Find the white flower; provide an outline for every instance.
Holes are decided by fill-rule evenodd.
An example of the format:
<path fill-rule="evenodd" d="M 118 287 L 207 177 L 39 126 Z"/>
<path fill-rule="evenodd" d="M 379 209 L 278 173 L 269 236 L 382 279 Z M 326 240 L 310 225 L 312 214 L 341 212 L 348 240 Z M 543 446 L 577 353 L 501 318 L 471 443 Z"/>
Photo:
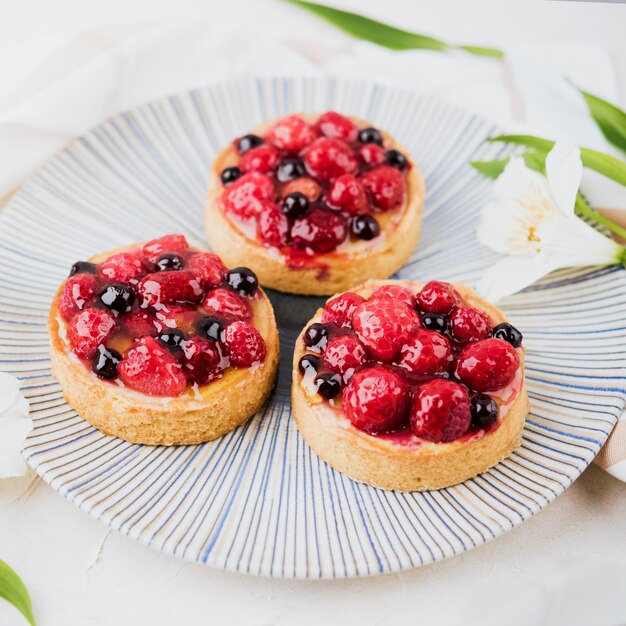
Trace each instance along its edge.
<path fill-rule="evenodd" d="M 520 290 L 556 269 L 576 266 L 603 265 L 621 263 L 624 253 L 623 248 L 613 240 L 603 235 L 575 215 L 574 208 L 582 174 L 582 165 L 578 148 L 562 143 L 556 143 L 546 158 L 546 176 L 528 168 L 522 157 L 511 159 L 495 184 L 492 198 L 484 208 L 477 231 L 479 241 L 497 252 L 507 255 L 485 271 L 478 285 L 478 291 L 487 299 L 495 301 Z"/>
<path fill-rule="evenodd" d="M 22 445 L 28 433 L 32 427 L 32 421 L 29 417 L 29 406 L 27 401 L 20 392 L 20 383 L 16 378 L 6 373 L 0 372 L 0 478 L 5 478 L 24 475 L 28 474 L 28 467 L 20 453 Z"/>

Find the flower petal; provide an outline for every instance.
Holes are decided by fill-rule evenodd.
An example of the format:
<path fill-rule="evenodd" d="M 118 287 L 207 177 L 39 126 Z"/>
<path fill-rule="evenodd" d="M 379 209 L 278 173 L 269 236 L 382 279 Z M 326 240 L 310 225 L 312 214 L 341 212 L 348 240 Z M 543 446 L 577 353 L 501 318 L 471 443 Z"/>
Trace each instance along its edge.
<path fill-rule="evenodd" d="M 20 414 L 14 413 L 10 415 L 3 415 L 0 421 L 0 478 L 28 475 L 28 467 L 20 453 L 23 442 L 32 427 L 32 422 L 29 418 L 25 418 Z"/>
<path fill-rule="evenodd" d="M 0 372 L 0 415 L 11 406 L 12 406 L 19 394 L 20 390 L 20 384 L 17 378 L 7 373 Z"/>
<path fill-rule="evenodd" d="M 582 164 L 579 148 L 566 142 L 556 142 L 546 158 L 546 173 L 547 183 L 555 206 L 565 215 L 573 214 L 576 197 L 582 178 Z"/>

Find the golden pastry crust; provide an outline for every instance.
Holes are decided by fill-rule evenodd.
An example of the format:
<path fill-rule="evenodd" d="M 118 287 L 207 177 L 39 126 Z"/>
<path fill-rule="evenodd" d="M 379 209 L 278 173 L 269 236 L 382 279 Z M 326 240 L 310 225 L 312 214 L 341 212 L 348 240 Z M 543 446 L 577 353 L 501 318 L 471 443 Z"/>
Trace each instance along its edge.
<path fill-rule="evenodd" d="M 99 378 L 94 374 L 73 354 L 65 337 L 67 327 L 58 310 L 57 301 L 63 285 L 61 285 L 52 302 L 48 320 L 48 328 L 50 336 L 52 372 L 61 385 L 65 399 L 79 415 L 103 432 L 137 444 L 161 445 L 195 444 L 212 440 L 239 426 L 260 409 L 270 395 L 276 376 L 279 354 L 279 339 L 272 306 L 264 292 L 259 288 L 260 297 L 251 301 L 254 324 L 266 342 L 268 355 L 260 365 L 247 369 L 229 368 L 222 377 L 204 386 L 188 389 L 179 397 L 153 397 Z M 99 263 L 115 252 L 141 247 L 141 242 L 130 246 L 114 250 L 92 257 L 89 261 Z"/>
<path fill-rule="evenodd" d="M 302 385 L 303 378 L 298 369 L 298 361 L 306 352 L 302 333 L 296 341 L 293 365 L 292 406 L 296 423 L 305 441 L 324 461 L 355 480 L 385 489 L 401 491 L 418 491 L 439 489 L 462 482 L 485 471 L 513 452 L 520 445 L 522 431 L 529 406 L 525 385 L 523 367 L 523 352 L 516 395 L 507 405 L 506 414 L 499 417 L 500 423 L 496 429 L 477 436 L 445 443 L 424 442 L 416 447 L 396 444 L 393 440 L 372 436 L 352 426 L 343 414 L 338 414 L 317 396 L 308 396 Z M 487 313 L 496 324 L 506 321 L 502 311 L 480 298 L 464 284 L 453 284 L 465 301 L 472 306 Z M 370 281 L 350 290 L 366 297 L 377 287 L 384 284 L 400 284 L 419 290 L 422 284 L 408 281 Z M 321 319 L 321 308 L 306 326 Z"/>
<path fill-rule="evenodd" d="M 218 154 L 212 164 L 205 217 L 205 234 L 212 248 L 230 266 L 246 265 L 253 269 L 264 286 L 284 292 L 308 295 L 328 295 L 348 289 L 365 278 L 382 279 L 391 275 L 406 263 L 414 250 L 420 236 L 424 195 L 423 177 L 414 162 L 410 159 L 408 150 L 387 133 L 381 130 L 386 146 L 399 150 L 406 155 L 411 166 L 406 175 L 407 194 L 402 210 L 390 212 L 399 216 L 398 222 L 386 226 L 381 222 L 381 236 L 370 242 L 359 242 L 355 249 L 318 255 L 315 265 L 299 268 L 290 267 L 284 259 L 273 253 L 255 239 L 247 237 L 225 216 L 220 206 L 220 198 L 223 188 L 220 181 L 220 173 L 225 167 L 235 164 L 236 154 L 233 147 L 229 145 Z M 251 132 L 262 136 L 273 122 L 269 121 Z M 372 126 L 368 121 L 354 117 L 349 118 L 360 127 Z M 318 115 L 300 115 L 310 121 L 317 119 Z M 385 220 L 383 212 L 376 215 L 379 220 Z"/>

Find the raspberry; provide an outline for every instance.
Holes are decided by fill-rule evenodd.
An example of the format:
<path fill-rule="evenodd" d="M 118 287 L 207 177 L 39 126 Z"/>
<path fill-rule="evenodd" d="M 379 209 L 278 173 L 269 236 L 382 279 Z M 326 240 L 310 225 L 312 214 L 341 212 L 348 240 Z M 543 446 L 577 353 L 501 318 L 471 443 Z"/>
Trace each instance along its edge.
<path fill-rule="evenodd" d="M 316 124 L 321 134 L 327 137 L 339 139 L 349 142 L 354 142 L 357 140 L 358 130 L 355 124 L 348 118 L 334 111 L 328 111 L 320 116 Z"/>
<path fill-rule="evenodd" d="M 233 320 L 249 320 L 252 316 L 252 312 L 250 306 L 247 301 L 237 294 L 227 289 L 221 288 L 217 288 L 208 292 L 202 302 L 202 307 L 220 316 Z"/>
<path fill-rule="evenodd" d="M 220 363 L 221 359 L 218 349 L 215 343 L 197 336 L 191 338 L 182 342 L 183 357 L 184 357 L 182 368 L 187 380 L 198 385 L 203 385 L 207 384 L 219 376 L 221 373 Z"/>
<path fill-rule="evenodd" d="M 118 367 L 118 375 L 125 384 L 147 395 L 164 396 L 179 396 L 186 387 L 186 379 L 181 366 L 171 352 L 152 337 L 142 337 L 127 351 Z"/>
<path fill-rule="evenodd" d="M 307 149 L 304 156 L 305 165 L 311 175 L 322 181 L 328 181 L 345 173 L 354 174 L 358 171 L 358 162 L 351 148 L 344 142 L 338 139 L 324 138 L 320 138 L 311 144 Z"/>
<path fill-rule="evenodd" d="M 222 199 L 224 210 L 242 219 L 248 219 L 256 214 L 260 206 L 259 201 L 271 199 L 274 197 L 275 190 L 273 181 L 263 174 L 254 172 L 242 176 L 233 183 L 223 192 Z"/>
<path fill-rule="evenodd" d="M 350 174 L 345 174 L 336 178 L 330 185 L 325 195 L 325 201 L 328 206 L 334 209 L 348 213 L 352 215 L 356 214 L 369 212 L 370 206 L 364 189 L 362 185 L 356 177 Z"/>
<path fill-rule="evenodd" d="M 264 341 L 257 329 L 246 321 L 236 321 L 226 327 L 223 334 L 223 341 L 232 366 L 239 367 L 249 367 L 255 363 L 262 362 L 266 355 L 266 346 Z"/>
<path fill-rule="evenodd" d="M 150 263 L 155 263 L 164 253 L 174 253 L 183 256 L 188 252 L 189 247 L 185 237 L 179 234 L 172 234 L 151 241 L 145 244 L 142 250 L 144 259 Z"/>
<path fill-rule="evenodd" d="M 471 307 L 461 306 L 454 310 L 450 317 L 450 325 L 454 338 L 461 343 L 467 343 L 481 340 L 487 338 L 490 333 L 492 325 L 491 320 L 487 314 Z"/>
<path fill-rule="evenodd" d="M 307 177 L 300 177 L 284 184 L 281 189 L 280 194 L 281 199 L 284 199 L 289 194 L 297 192 L 302 193 L 307 198 L 309 202 L 315 202 L 320 196 L 322 191 L 320 186 L 314 179 Z"/>
<path fill-rule="evenodd" d="M 301 118 L 294 115 L 290 115 L 276 121 L 266 134 L 264 140 L 279 148 L 288 152 L 297 153 L 313 142 L 317 136 L 317 132 L 313 126 Z"/>
<path fill-rule="evenodd" d="M 326 303 L 322 317 L 322 323 L 326 324 L 331 323 L 340 326 L 350 326 L 352 316 L 356 307 L 364 301 L 361 296 L 350 292 L 346 292 L 330 300 Z"/>
<path fill-rule="evenodd" d="M 149 274 L 141 279 L 137 287 L 137 291 L 141 299 L 140 304 L 141 308 L 152 307 L 159 307 L 166 304 L 185 301 L 192 302 L 199 302 L 202 297 L 203 291 L 200 284 L 191 271 L 187 270 L 165 271 Z"/>
<path fill-rule="evenodd" d="M 280 161 L 280 151 L 275 146 L 269 145 L 262 145 L 246 152 L 242 157 L 239 164 L 240 169 L 245 173 L 255 172 L 265 174 L 274 172 L 277 168 Z"/>
<path fill-rule="evenodd" d="M 402 204 L 405 193 L 405 184 L 403 175 L 396 168 L 386 165 L 382 165 L 364 173 L 360 179 L 373 204 L 380 210 L 384 211 L 396 208 Z"/>
<path fill-rule="evenodd" d="M 263 201 L 261 209 L 258 216 L 257 229 L 257 235 L 266 246 L 279 248 L 286 245 L 289 229 L 289 222 L 286 216 L 278 205 L 270 201 Z"/>
<path fill-rule="evenodd" d="M 513 347 L 503 340 L 491 338 L 472 343 L 465 347 L 458 358 L 456 372 L 459 379 L 471 389 L 482 392 L 495 391 L 507 386 L 513 381 L 520 364 L 519 356 Z"/>
<path fill-rule="evenodd" d="M 359 366 L 366 362 L 366 357 L 365 349 L 359 340 L 353 335 L 342 335 L 332 339 L 328 342 L 323 355 L 323 359 L 328 368 L 332 371 L 340 374 L 344 377 L 344 381 L 348 380 Z"/>
<path fill-rule="evenodd" d="M 466 389 L 458 383 L 442 379 L 431 379 L 420 386 L 414 397 L 410 414 L 411 428 L 417 436 L 437 443 L 451 441 L 460 437 L 466 433 L 471 423 L 471 415 L 469 395 Z"/>
<path fill-rule="evenodd" d="M 199 253 L 191 255 L 186 264 L 186 269 L 192 273 L 198 281 L 203 289 L 208 289 L 219 285 L 225 278 L 227 270 L 221 260 L 217 255 L 210 253 Z"/>
<path fill-rule="evenodd" d="M 307 214 L 295 220 L 291 230 L 291 237 L 294 244 L 302 248 L 309 247 L 315 252 L 322 253 L 331 252 L 346 239 L 348 232 L 346 220 L 341 215 L 322 209 L 314 209 Z"/>
<path fill-rule="evenodd" d="M 375 289 L 370 296 L 368 300 L 375 300 L 383 298 L 392 299 L 403 303 L 412 308 L 414 308 L 416 302 L 414 293 L 408 288 L 398 285 L 390 284 L 392 285 L 384 285 Z"/>
<path fill-rule="evenodd" d="M 421 330 L 401 348 L 399 366 L 418 376 L 431 376 L 446 372 L 454 360 L 452 348 L 448 339 L 439 333 L 427 330 Z"/>
<path fill-rule="evenodd" d="M 377 300 L 369 300 L 359 305 L 355 310 L 352 317 L 352 326 L 369 353 L 374 359 L 390 363 L 398 354 L 401 348 L 420 327 L 420 323 L 416 312 L 401 302 L 384 298 Z"/>
<path fill-rule="evenodd" d="M 130 312 L 122 317 L 121 320 L 128 334 L 133 338 L 151 335 L 156 335 L 160 329 L 155 325 L 156 320 L 152 315 L 145 310 L 138 309 Z"/>
<path fill-rule="evenodd" d="M 125 284 L 136 283 L 146 272 L 142 259 L 132 253 L 126 252 L 122 252 L 111 256 L 100 265 L 99 271 L 104 280 Z"/>
<path fill-rule="evenodd" d="M 369 167 L 374 167 L 383 164 L 385 157 L 385 150 L 380 146 L 372 143 L 368 143 L 359 147 L 357 153 L 364 164 Z"/>
<path fill-rule="evenodd" d="M 87 308 L 76 314 L 70 321 L 68 332 L 69 338 L 75 353 L 80 357 L 86 359 L 93 359 L 96 353 L 98 346 L 104 343 L 114 330 L 116 325 L 115 319 L 108 311 L 101 309 Z"/>
<path fill-rule="evenodd" d="M 68 279 L 65 284 L 60 295 L 58 305 L 59 310 L 63 318 L 67 321 L 71 319 L 74 314 L 83 309 L 93 297 L 97 287 L 97 279 L 91 274 L 76 274 Z"/>
<path fill-rule="evenodd" d="M 354 375 L 346 387 L 343 394 L 343 405 L 347 416 L 353 425 L 363 431 L 373 434 L 392 431 L 403 426 L 407 416 L 409 401 L 409 387 L 405 380 L 398 374 L 382 366 L 374 366 L 359 370 Z"/>
<path fill-rule="evenodd" d="M 417 296 L 418 307 L 423 311 L 442 314 L 449 313 L 453 307 L 457 305 L 460 300 L 460 296 L 454 287 L 448 283 L 436 281 L 427 282 Z"/>

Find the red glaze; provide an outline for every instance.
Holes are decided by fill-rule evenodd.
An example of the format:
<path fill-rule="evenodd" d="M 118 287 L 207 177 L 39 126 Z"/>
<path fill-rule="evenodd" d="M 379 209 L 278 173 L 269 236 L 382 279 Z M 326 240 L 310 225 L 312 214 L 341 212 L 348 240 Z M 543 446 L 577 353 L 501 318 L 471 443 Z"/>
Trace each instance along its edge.
<path fill-rule="evenodd" d="M 67 321 L 71 319 L 78 311 L 82 310 L 93 297 L 97 287 L 97 280 L 92 274 L 78 274 L 69 278 L 66 282 L 61 293 L 58 304 L 62 317 Z"/>
<path fill-rule="evenodd" d="M 431 281 L 425 284 L 417 296 L 417 304 L 422 311 L 443 314 L 449 313 L 460 301 L 460 296 L 454 287 L 450 284 L 438 281 Z"/>
<path fill-rule="evenodd" d="M 294 245 L 302 249 L 309 249 L 317 253 L 330 252 L 346 239 L 348 233 L 346 220 L 342 216 L 323 209 L 314 209 L 305 215 L 296 219 L 291 230 L 291 238 Z"/>
<path fill-rule="evenodd" d="M 90 308 L 86 308 L 78 313 L 71 319 L 68 331 L 68 335 L 75 352 L 80 358 L 91 359 L 95 356 L 98 346 L 106 341 L 115 329 L 116 323 L 115 319 L 112 314 L 105 310 Z"/>
<path fill-rule="evenodd" d="M 407 288 L 399 285 L 384 285 L 379 287 L 373 291 L 369 299 L 372 300 L 376 300 L 386 298 L 401 302 L 414 309 L 416 303 L 415 298 L 415 294 Z"/>
<path fill-rule="evenodd" d="M 468 343 L 481 340 L 488 337 L 492 328 L 492 324 L 488 315 L 469 306 L 458 306 L 452 313 L 450 317 L 450 325 L 452 334 L 455 340 L 461 343 Z"/>
<path fill-rule="evenodd" d="M 194 336 L 182 343 L 182 349 L 183 355 L 182 366 L 183 372 L 189 382 L 201 385 L 205 385 L 221 375 L 221 367 L 220 369 L 221 356 L 217 344 L 213 342 L 198 336 Z"/>
<path fill-rule="evenodd" d="M 249 323 L 244 321 L 237 321 L 227 326 L 223 334 L 223 340 L 231 365 L 238 367 L 249 367 L 256 363 L 262 362 L 266 355 L 266 347 L 262 337 L 256 328 Z"/>
<path fill-rule="evenodd" d="M 520 364 L 519 356 L 513 347 L 508 343 L 500 339 L 487 339 L 466 346 L 458 357 L 456 372 L 461 381 L 474 390 L 482 392 L 495 391 L 510 384 L 513 380 Z"/>
<path fill-rule="evenodd" d="M 191 256 L 187 262 L 185 268 L 193 274 L 200 284 L 203 289 L 208 289 L 218 286 L 225 278 L 227 270 L 221 260 L 217 255 L 210 253 L 199 253 Z"/>
<path fill-rule="evenodd" d="M 410 374 L 421 377 L 442 374 L 448 371 L 454 359 L 453 351 L 449 340 L 439 333 L 427 330 L 420 330 L 401 347 L 398 364 Z"/>
<path fill-rule="evenodd" d="M 218 288 L 212 290 L 207 293 L 202 302 L 202 306 L 209 314 L 213 313 L 228 319 L 235 320 L 249 320 L 252 316 L 252 312 L 250 306 L 247 301 L 236 293 L 226 288 Z"/>
<path fill-rule="evenodd" d="M 356 307 L 364 301 L 362 296 L 350 292 L 346 292 L 331 300 L 325 305 L 322 317 L 322 322 L 328 324 L 334 324 L 338 326 L 351 326 L 351 319 Z"/>
<path fill-rule="evenodd" d="M 272 247 L 280 248 L 286 245 L 288 239 L 290 226 L 287 217 L 276 203 L 269 201 L 263 201 L 258 217 L 257 224 L 257 235 L 267 246 Z"/>
<path fill-rule="evenodd" d="M 367 212 L 369 211 L 369 203 L 363 186 L 359 180 L 352 174 L 343 174 L 335 179 L 331 182 L 325 195 L 325 202 L 330 208 L 346 212 L 351 215 Z"/>
<path fill-rule="evenodd" d="M 354 335 L 342 335 L 332 338 L 326 345 L 323 358 L 325 365 L 332 371 L 340 374 L 344 377 L 344 381 L 348 381 L 357 368 L 365 363 L 367 359 L 366 353 L 362 343 Z"/>
<path fill-rule="evenodd" d="M 167 271 L 152 273 L 141 279 L 137 287 L 137 291 L 140 299 L 141 308 L 154 307 L 159 308 L 160 306 L 181 301 L 199 302 L 203 294 L 203 290 L 193 273 L 187 269 L 177 271 Z"/>
<path fill-rule="evenodd" d="M 369 195 L 375 208 L 381 211 L 385 211 L 394 209 L 401 205 L 404 199 L 406 188 L 404 175 L 395 168 L 387 165 L 381 165 L 370 170 L 362 175 L 361 181 L 366 191 Z"/>

